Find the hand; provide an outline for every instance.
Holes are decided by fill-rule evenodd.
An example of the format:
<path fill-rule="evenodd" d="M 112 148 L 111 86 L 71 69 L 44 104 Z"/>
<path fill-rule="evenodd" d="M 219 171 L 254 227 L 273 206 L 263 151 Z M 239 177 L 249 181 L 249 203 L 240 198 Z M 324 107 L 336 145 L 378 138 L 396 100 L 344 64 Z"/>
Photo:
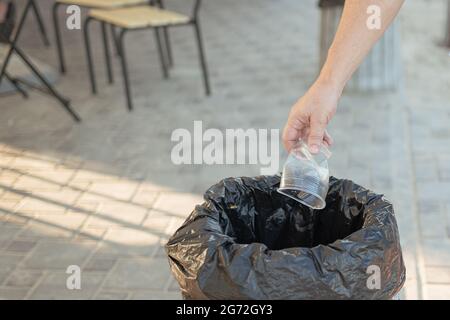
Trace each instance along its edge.
<path fill-rule="evenodd" d="M 312 154 L 318 153 L 322 144 L 329 146 L 333 143 L 333 140 L 326 130 L 328 124 L 336 111 L 337 105 L 341 92 L 333 86 L 328 84 L 324 84 L 318 81 L 313 84 L 303 97 L 302 96 L 292 108 L 289 115 L 288 120 L 283 132 L 283 143 L 288 152 L 299 139 L 306 141 Z"/>

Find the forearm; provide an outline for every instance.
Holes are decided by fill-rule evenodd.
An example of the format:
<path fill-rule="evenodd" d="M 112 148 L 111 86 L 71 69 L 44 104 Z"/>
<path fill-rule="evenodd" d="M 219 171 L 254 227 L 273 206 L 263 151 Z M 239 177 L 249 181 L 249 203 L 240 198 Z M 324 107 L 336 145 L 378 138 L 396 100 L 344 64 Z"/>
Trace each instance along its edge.
<path fill-rule="evenodd" d="M 340 94 L 348 81 L 373 46 L 392 22 L 405 0 L 346 0 L 340 23 L 333 42 L 329 50 L 327 58 L 318 79 L 320 83 L 329 84 Z M 366 9 L 372 5 L 379 6 L 381 25 L 379 29 L 368 29 L 367 22 L 369 15 Z"/>

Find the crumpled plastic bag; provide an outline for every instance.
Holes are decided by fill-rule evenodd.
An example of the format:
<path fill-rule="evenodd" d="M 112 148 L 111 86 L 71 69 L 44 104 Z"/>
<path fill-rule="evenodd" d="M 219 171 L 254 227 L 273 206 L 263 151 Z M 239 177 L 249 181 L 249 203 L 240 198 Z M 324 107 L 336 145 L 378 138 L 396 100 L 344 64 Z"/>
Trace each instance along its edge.
<path fill-rule="evenodd" d="M 166 246 L 170 266 L 185 299 L 391 299 L 399 292 L 405 281 L 405 269 L 400 245 L 399 234 L 392 204 L 381 195 L 376 194 L 348 180 L 330 179 L 330 188 L 326 199 L 327 205 L 323 210 L 313 210 L 276 192 L 280 180 L 280 176 L 263 176 L 254 178 L 228 178 L 211 187 L 204 195 L 205 203 L 197 206 L 184 223 L 169 240 Z"/>

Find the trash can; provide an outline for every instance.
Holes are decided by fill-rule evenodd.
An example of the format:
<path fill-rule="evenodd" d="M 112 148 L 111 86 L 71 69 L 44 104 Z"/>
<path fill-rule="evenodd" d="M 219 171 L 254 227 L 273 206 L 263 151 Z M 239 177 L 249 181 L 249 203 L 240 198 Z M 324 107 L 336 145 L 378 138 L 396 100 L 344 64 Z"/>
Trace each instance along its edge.
<path fill-rule="evenodd" d="M 211 187 L 204 195 L 204 203 L 197 206 L 183 224 L 169 240 L 166 246 L 170 266 L 185 299 L 392 299 L 401 289 L 405 280 L 405 269 L 402 256 L 397 225 L 392 204 L 381 195 L 372 192 L 350 181 L 331 178 L 325 209 L 313 210 L 277 192 L 281 176 L 262 176 L 254 178 L 228 178 Z"/>

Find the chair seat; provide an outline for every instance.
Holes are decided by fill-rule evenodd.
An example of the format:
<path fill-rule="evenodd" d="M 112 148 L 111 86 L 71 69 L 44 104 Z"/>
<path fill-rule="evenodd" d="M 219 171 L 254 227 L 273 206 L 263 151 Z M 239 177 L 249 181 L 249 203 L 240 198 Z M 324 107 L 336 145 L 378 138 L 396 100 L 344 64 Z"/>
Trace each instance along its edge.
<path fill-rule="evenodd" d="M 117 8 L 136 5 L 141 5 L 148 2 L 148 0 L 57 0 L 55 1 L 62 4 L 71 5 L 77 5 L 83 7 L 91 8 L 106 9 Z"/>
<path fill-rule="evenodd" d="M 186 15 L 181 14 L 171 11 L 149 6 L 141 6 L 108 10 L 95 9 L 90 11 L 89 16 L 97 20 L 105 22 L 117 26 L 128 29 L 135 29 L 149 27 L 157 27 L 170 25 L 183 24 L 190 21 L 190 17 Z"/>

